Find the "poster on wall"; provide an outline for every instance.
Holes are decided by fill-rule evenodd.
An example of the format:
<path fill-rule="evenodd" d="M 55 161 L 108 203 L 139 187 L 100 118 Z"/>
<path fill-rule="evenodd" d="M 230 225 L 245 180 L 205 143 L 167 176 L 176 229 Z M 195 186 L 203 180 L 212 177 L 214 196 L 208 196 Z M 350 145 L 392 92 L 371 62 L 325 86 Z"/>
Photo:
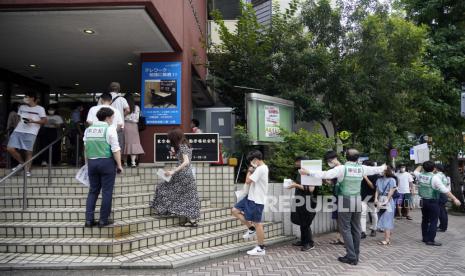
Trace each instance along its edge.
<path fill-rule="evenodd" d="M 179 125 L 181 121 L 181 62 L 144 62 L 142 65 L 142 81 L 141 106 L 142 113 L 146 118 L 146 125 Z"/>
<path fill-rule="evenodd" d="M 280 133 L 280 124 L 279 126 L 280 118 L 279 106 L 273 106 L 267 105 L 263 108 L 265 108 L 265 137 L 269 138 L 278 137 Z"/>
<path fill-rule="evenodd" d="M 219 154 L 219 133 L 186 133 L 186 137 L 192 147 L 192 162 L 218 162 Z M 170 142 L 166 133 L 154 133 L 154 157 L 155 163 L 177 162 L 177 157 L 171 153 L 171 147 Z"/>

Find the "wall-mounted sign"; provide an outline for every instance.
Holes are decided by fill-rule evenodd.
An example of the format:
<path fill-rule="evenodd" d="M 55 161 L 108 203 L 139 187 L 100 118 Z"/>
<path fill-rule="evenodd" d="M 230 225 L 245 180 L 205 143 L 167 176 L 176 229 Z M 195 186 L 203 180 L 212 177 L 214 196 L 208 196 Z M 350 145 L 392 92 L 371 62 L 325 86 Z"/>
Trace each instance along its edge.
<path fill-rule="evenodd" d="M 189 141 L 193 149 L 192 154 L 192 162 L 218 162 L 219 152 L 219 133 L 190 133 L 185 135 Z M 169 140 L 166 134 L 159 134 L 155 133 L 154 136 L 154 157 L 155 163 L 177 162 L 177 157 L 170 154 L 171 145 Z"/>
<path fill-rule="evenodd" d="M 143 115 L 145 116 L 147 125 L 179 125 L 181 121 L 181 62 L 144 62 L 142 65 L 142 78 L 141 107 Z"/>
<path fill-rule="evenodd" d="M 281 135 L 281 129 L 292 133 L 293 129 L 294 117 L 294 102 L 283 99 L 266 95 L 254 93 L 246 94 L 245 100 L 247 119 L 247 131 L 253 144 L 259 144 L 273 142 L 281 142 L 283 139 Z"/>

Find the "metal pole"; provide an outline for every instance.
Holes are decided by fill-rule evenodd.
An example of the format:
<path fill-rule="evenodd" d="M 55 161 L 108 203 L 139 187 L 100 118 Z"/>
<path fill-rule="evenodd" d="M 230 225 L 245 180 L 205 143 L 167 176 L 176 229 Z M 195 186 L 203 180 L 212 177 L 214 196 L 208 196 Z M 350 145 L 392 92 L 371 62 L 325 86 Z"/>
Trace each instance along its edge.
<path fill-rule="evenodd" d="M 23 170 L 23 210 L 26 210 L 28 206 L 27 201 L 27 182 L 26 167 L 24 167 Z"/>
<path fill-rule="evenodd" d="M 77 134 L 76 137 L 76 167 L 79 168 L 79 134 Z"/>
<path fill-rule="evenodd" d="M 235 181 L 236 184 L 238 182 L 239 174 L 240 176 L 240 171 L 242 166 L 244 155 L 241 155 L 241 159 L 238 169 L 237 175 Z"/>
<path fill-rule="evenodd" d="M 52 154 L 53 146 L 50 146 L 49 149 L 48 154 L 49 152 L 48 157 L 49 157 L 48 160 L 48 185 L 52 184 L 51 183 L 51 174 L 52 158 Z"/>

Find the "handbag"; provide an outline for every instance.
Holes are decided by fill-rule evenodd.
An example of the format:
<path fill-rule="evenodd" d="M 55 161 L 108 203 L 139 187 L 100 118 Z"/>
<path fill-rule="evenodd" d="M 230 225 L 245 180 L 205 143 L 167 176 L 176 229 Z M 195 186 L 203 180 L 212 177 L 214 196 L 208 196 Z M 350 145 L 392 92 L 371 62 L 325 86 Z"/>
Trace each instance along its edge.
<path fill-rule="evenodd" d="M 378 211 L 378 217 L 382 216 L 385 212 L 386 212 L 387 208 L 380 208 Z M 397 188 L 396 188 L 392 196 L 391 197 L 392 199 L 396 199 L 393 195 L 397 193 L 397 199 L 400 196 L 400 195 L 397 190 Z M 384 189 L 382 194 L 380 195 L 384 197 L 385 196 L 387 197 L 386 191 L 388 187 L 388 185 L 386 185 L 385 189 Z"/>

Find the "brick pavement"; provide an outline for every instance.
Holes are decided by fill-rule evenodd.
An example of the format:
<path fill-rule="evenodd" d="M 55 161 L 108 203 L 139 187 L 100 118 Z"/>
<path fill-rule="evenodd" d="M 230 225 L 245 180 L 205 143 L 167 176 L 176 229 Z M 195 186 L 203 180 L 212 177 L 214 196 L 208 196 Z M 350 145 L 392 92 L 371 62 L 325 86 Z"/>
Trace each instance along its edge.
<path fill-rule="evenodd" d="M 332 245 L 328 242 L 334 238 L 334 234 L 327 234 L 316 237 L 316 249 L 303 253 L 297 248 L 288 243 L 278 245 L 268 248 L 266 256 L 261 257 L 238 254 L 202 263 L 198 263 L 184 268 L 173 270 L 130 270 L 80 271 L 66 271 L 2 272 L 3 275 L 156 275 L 311 275 L 449 275 L 465 275 L 465 217 L 450 216 L 449 223 L 450 229 L 445 233 L 438 233 L 437 240 L 443 243 L 443 247 L 430 247 L 423 244 L 420 240 L 420 211 L 413 213 L 414 221 L 396 220 L 391 246 L 381 246 L 376 243 L 384 238 L 382 233 L 378 233 L 376 238 L 369 237 L 362 241 L 360 261 L 359 265 L 355 266 L 339 263 L 336 258 L 344 254 L 343 246 Z"/>

